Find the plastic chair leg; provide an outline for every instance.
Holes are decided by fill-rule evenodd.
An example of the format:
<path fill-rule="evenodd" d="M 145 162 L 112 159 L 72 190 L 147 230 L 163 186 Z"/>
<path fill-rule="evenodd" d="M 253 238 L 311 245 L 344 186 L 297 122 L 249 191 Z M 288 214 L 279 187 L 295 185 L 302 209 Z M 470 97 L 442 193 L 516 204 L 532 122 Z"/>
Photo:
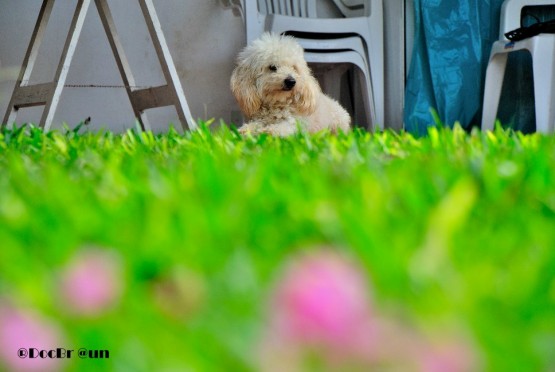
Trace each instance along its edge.
<path fill-rule="evenodd" d="M 366 85 L 366 81 L 363 72 L 356 68 L 353 69 L 352 86 L 353 114 L 353 123 L 356 125 L 361 126 L 367 129 L 372 129 L 372 121 L 370 117 L 369 106 L 367 102 L 368 97 L 365 93 Z"/>
<path fill-rule="evenodd" d="M 369 75 L 362 70 L 360 66 L 357 65 L 358 68 L 355 68 L 355 77 L 358 78 L 360 89 L 362 95 L 362 99 L 365 113 L 368 120 L 365 127 L 369 130 L 375 131 L 384 129 L 383 124 L 377 120 L 377 115 L 374 101 L 374 97 L 372 89 L 373 88 Z M 358 104 L 355 108 L 355 117 L 360 119 L 360 107 Z M 356 98 L 354 102 L 357 102 Z"/>
<path fill-rule="evenodd" d="M 540 36 L 534 49 L 533 62 L 534 86 L 536 121 L 536 132 L 546 133 L 553 132 L 555 125 L 555 38 L 549 37 L 544 38 Z"/>
<path fill-rule="evenodd" d="M 482 130 L 493 130 L 496 119 L 501 93 L 507 61 L 508 55 L 507 53 L 496 53 L 492 52 L 487 68 L 486 73 L 482 119 Z"/>
<path fill-rule="evenodd" d="M 373 125 L 383 129 L 385 122 L 385 76 L 384 55 L 383 38 L 376 38 L 376 40 L 371 47 L 369 57 L 369 61 L 370 79 L 372 83 L 373 93 L 373 97 L 375 108 L 375 120 Z M 378 41 L 382 39 L 382 42 Z"/>

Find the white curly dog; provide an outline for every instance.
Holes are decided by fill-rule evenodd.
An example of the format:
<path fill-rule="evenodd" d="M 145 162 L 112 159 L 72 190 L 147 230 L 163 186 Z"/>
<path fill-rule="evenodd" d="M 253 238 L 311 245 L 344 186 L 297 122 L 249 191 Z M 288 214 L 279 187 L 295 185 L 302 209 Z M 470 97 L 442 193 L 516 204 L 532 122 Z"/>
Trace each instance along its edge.
<path fill-rule="evenodd" d="M 346 132 L 350 130 L 350 116 L 340 104 L 324 94 L 305 61 L 303 49 L 293 37 L 264 33 L 261 37 L 250 44 L 239 54 L 236 67 L 231 76 L 231 89 L 248 121 L 239 128 L 240 133 L 250 133 L 254 134 L 265 133 L 278 136 L 286 136 L 294 134 L 300 129 L 312 133 L 326 129 L 335 133 L 339 130 Z"/>

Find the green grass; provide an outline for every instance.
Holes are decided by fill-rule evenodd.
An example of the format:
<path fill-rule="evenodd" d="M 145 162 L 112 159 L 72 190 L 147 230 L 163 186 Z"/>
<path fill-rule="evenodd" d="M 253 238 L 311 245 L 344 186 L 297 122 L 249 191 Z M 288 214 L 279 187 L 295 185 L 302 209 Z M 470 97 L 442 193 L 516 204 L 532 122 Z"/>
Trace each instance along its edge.
<path fill-rule="evenodd" d="M 265 136 L 242 138 L 235 132 L 224 128 L 212 134 L 205 126 L 199 131 L 182 135 L 171 130 L 163 135 L 130 131 L 120 135 L 104 132 L 78 134 L 74 131 L 45 133 L 33 127 L 3 130 L 0 135 L 0 298 L 56 321 L 66 334 L 67 346 L 110 349 L 110 361 L 73 360 L 66 365 L 71 369 L 158 370 L 177 368 L 202 371 L 234 371 L 255 369 L 257 344 L 269 292 L 285 259 L 313 246 L 325 244 L 352 255 L 364 267 L 373 285 L 376 308 L 396 315 L 423 331 L 462 328 L 479 352 L 483 369 L 491 371 L 549 370 L 555 368 L 555 136 L 525 135 L 504 131 L 466 134 L 460 129 L 431 129 L 427 137 L 417 139 L 408 134 L 359 132 L 336 136 L 326 134 L 278 139 Z M 61 307 L 56 287 L 57 274 L 79 248 L 90 244 L 118 251 L 123 261 L 125 289 L 117 307 L 92 319 L 69 314 Z M 170 296 L 165 305 L 153 299 L 152 282 L 183 270 L 195 289 L 180 297 Z"/>

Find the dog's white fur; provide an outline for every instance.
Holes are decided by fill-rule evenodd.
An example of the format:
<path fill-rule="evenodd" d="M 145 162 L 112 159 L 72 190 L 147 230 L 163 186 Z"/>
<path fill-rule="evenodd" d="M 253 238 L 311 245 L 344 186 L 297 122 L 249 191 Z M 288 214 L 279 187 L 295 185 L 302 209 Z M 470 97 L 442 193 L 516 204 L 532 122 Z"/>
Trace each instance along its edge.
<path fill-rule="evenodd" d="M 350 116 L 340 104 L 322 92 L 317 81 L 313 76 L 304 58 L 304 50 L 293 37 L 264 33 L 261 37 L 250 44 L 239 54 L 236 67 L 231 76 L 231 89 L 248 121 L 238 130 L 242 133 L 266 133 L 279 136 L 286 136 L 296 133 L 298 129 L 305 130 L 311 133 L 326 129 L 336 133 L 339 129 L 345 132 L 350 130 Z M 287 89 L 285 79 L 295 79 L 295 86 L 291 89 Z"/>

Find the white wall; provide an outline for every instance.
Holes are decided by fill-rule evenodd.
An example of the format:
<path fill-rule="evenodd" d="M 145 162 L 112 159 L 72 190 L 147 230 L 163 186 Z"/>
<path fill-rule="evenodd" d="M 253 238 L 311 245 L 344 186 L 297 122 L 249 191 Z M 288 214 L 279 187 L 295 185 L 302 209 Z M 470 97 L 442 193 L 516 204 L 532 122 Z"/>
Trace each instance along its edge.
<path fill-rule="evenodd" d="M 236 121 L 238 117 L 238 107 L 229 89 L 229 81 L 237 52 L 243 47 L 244 35 L 242 20 L 220 6 L 219 0 L 153 0 L 186 94 L 193 117 L 204 119 L 212 118 Z M 118 131 L 134 126 L 133 113 L 124 88 L 65 88 L 54 119 L 53 128 L 59 128 L 64 121 L 71 126 L 90 116 L 92 130 L 104 127 Z M 118 85 L 123 84 L 93 1 L 88 14 L 66 83 L 70 85 L 88 84 L 105 85 Z M 132 69 L 138 85 L 159 85 L 164 82 L 136 0 L 109 0 L 110 5 Z M 3 68 L 12 67 L 16 75 L 25 53 L 42 1 L 38 0 L 0 0 L 0 61 Z M 388 87 L 385 95 L 388 103 L 386 118 L 388 126 L 400 128 L 402 122 L 403 72 L 404 64 L 403 46 L 404 23 L 399 14 L 402 10 L 404 0 L 386 0 L 386 37 L 392 41 L 386 42 L 386 76 Z M 75 6 L 76 0 L 56 0 L 54 9 L 30 83 L 46 82 L 53 78 Z M 151 125 L 156 132 L 165 130 L 169 122 L 178 123 L 173 107 L 148 111 Z M 2 120 L 15 83 L 13 79 L 7 81 L 0 76 L 0 120 Z M 20 110 L 17 122 L 37 122 L 42 112 L 41 106 Z M 330 11 L 325 0 L 319 0 L 319 12 Z"/>

